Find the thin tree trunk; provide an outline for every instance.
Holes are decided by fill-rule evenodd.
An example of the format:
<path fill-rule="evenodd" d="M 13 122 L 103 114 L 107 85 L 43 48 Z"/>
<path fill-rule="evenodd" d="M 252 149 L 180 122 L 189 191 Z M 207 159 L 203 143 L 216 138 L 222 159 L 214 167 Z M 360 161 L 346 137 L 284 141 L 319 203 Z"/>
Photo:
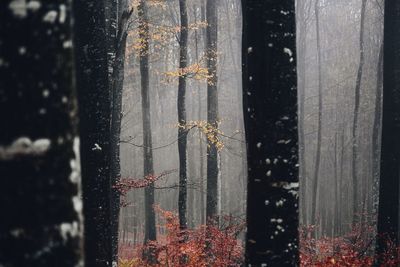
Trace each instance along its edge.
<path fill-rule="evenodd" d="M 246 266 L 299 266 L 298 240 L 298 152 L 297 107 L 295 37 L 295 1 L 269 0 L 249 0 L 242 1 L 243 11 L 243 48 L 242 52 L 244 65 L 243 72 L 243 93 L 248 165 L 247 222 L 246 252 L 245 257 Z M 283 231 L 278 230 L 277 225 L 282 226 Z"/>
<path fill-rule="evenodd" d="M 64 6 L 66 16 L 61 20 L 48 21 L 45 16 L 54 9 L 54 3 L 50 1 L 42 1 L 40 9 L 34 11 L 27 9 L 17 1 L 6 0 L 0 2 L 0 118 L 3 126 L 0 132 L 0 209 L 2 213 L 0 225 L 0 266 L 82 266 L 83 259 L 82 246 L 82 207 L 80 187 L 79 137 L 77 135 L 77 102 L 74 84 L 74 68 L 72 50 L 71 1 L 57 1 L 57 5 Z"/>
<path fill-rule="evenodd" d="M 199 135 L 200 157 L 200 190 L 201 194 L 200 197 L 201 207 L 200 205 L 201 211 L 201 224 L 205 224 L 206 220 L 205 204 L 205 200 L 204 195 L 205 197 L 206 192 L 204 184 L 205 180 L 204 165 L 204 149 L 203 140 L 201 135 Z M 202 22 L 206 21 L 205 8 L 204 0 L 201 0 L 200 10 L 201 22 Z M 198 116 L 199 122 L 202 118 L 202 102 L 200 90 L 200 86 L 199 87 L 198 101 L 199 103 Z M 198 63 L 199 59 L 198 44 L 199 42 L 198 35 L 196 29 L 196 60 Z M 203 29 L 202 31 L 204 43 L 204 50 L 206 50 L 206 44 L 207 40 L 206 35 L 206 29 Z"/>
<path fill-rule="evenodd" d="M 340 193 L 339 195 L 340 190 L 339 183 L 340 183 L 339 179 L 338 170 L 338 154 L 337 156 L 338 150 L 338 133 L 337 128 L 335 133 L 334 154 L 334 175 L 335 179 L 334 190 L 334 204 L 333 202 L 334 210 L 334 222 L 333 237 L 335 237 L 339 236 L 339 228 L 340 220 L 339 216 L 340 210 L 340 202 L 339 197 L 340 199 Z"/>
<path fill-rule="evenodd" d="M 357 215 L 359 215 L 360 199 L 358 190 L 359 188 L 357 176 L 357 156 L 358 152 L 357 147 L 357 133 L 359 116 L 360 106 L 361 84 L 362 80 L 363 68 L 365 59 L 364 44 L 364 29 L 365 13 L 367 0 L 362 0 L 361 9 L 360 33 L 359 40 L 359 52 L 360 50 L 359 59 L 359 63 L 356 80 L 355 90 L 353 126 L 352 133 L 352 162 L 351 160 L 352 168 L 353 190 L 353 226 L 357 221 Z"/>
<path fill-rule="evenodd" d="M 179 164 L 179 189 L 178 209 L 180 229 L 187 229 L 187 137 L 188 131 L 186 128 L 186 78 L 185 69 L 187 66 L 187 56 L 188 34 L 188 18 L 186 0 L 179 0 L 181 26 L 180 31 L 179 46 L 180 50 L 179 67 L 182 73 L 179 77 L 177 106 L 178 114 L 178 121 L 179 125 L 178 130 L 178 142 Z"/>
<path fill-rule="evenodd" d="M 149 75 L 149 43 L 150 41 L 147 8 L 146 0 L 140 0 L 138 8 L 139 24 L 139 31 L 141 40 L 140 59 L 141 88 L 142 104 L 143 135 L 143 146 L 144 154 L 143 152 L 144 166 L 144 176 L 150 175 L 154 175 L 152 141 L 150 100 L 149 83 L 150 82 Z M 145 188 L 145 233 L 144 242 L 146 243 L 149 241 L 156 240 L 156 227 L 154 206 L 154 183 Z M 149 255 L 150 259 L 153 255 Z"/>
<path fill-rule="evenodd" d="M 206 35 L 206 46 L 208 75 L 210 76 L 207 81 L 207 121 L 209 125 L 215 129 L 218 129 L 218 92 L 217 87 L 218 83 L 217 70 L 217 63 L 218 59 L 217 50 L 218 26 L 217 22 L 218 18 L 217 16 L 218 12 L 218 0 L 206 0 L 206 18 L 207 22 Z M 217 214 L 218 198 L 219 200 L 218 191 L 218 176 L 219 172 L 218 165 L 218 150 L 216 144 L 214 143 L 208 137 L 207 156 L 207 185 L 206 208 L 206 222 L 211 225 Z"/>
<path fill-rule="evenodd" d="M 380 159 L 381 155 L 380 154 L 381 150 L 380 146 L 381 136 L 382 114 L 382 99 L 383 65 L 383 48 L 384 46 L 382 41 L 380 48 L 378 60 L 377 71 L 377 82 L 376 86 L 375 107 L 373 127 L 372 140 L 372 161 L 373 189 L 372 195 L 373 201 L 373 214 L 377 214 L 378 209 L 377 204 L 378 204 L 379 186 Z"/>
<path fill-rule="evenodd" d="M 314 8 L 315 12 L 316 29 L 317 51 L 318 55 L 317 59 L 318 71 L 318 101 L 317 134 L 316 153 L 313 180 L 312 205 L 311 224 L 316 226 L 317 222 L 317 205 L 318 197 L 319 177 L 320 163 L 321 159 L 322 133 L 322 125 L 323 103 L 323 93 L 322 80 L 321 45 L 320 31 L 319 8 L 319 0 L 316 0 Z"/>

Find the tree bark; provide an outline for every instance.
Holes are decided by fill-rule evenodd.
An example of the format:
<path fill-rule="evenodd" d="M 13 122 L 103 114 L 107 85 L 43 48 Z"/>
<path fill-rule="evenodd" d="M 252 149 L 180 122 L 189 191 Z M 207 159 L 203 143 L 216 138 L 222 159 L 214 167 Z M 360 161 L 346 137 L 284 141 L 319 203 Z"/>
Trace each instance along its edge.
<path fill-rule="evenodd" d="M 143 133 L 143 148 L 144 152 L 143 156 L 144 162 L 144 176 L 154 175 L 153 159 L 152 136 L 151 125 L 150 94 L 149 61 L 149 52 L 150 54 L 149 45 L 150 39 L 147 9 L 147 5 L 145 0 L 140 0 L 138 8 L 139 24 L 139 30 L 141 42 L 140 55 L 140 65 L 141 85 L 142 107 Z M 146 243 L 149 241 L 156 240 L 156 227 L 154 206 L 154 183 L 145 188 L 145 231 L 144 242 Z"/>
<path fill-rule="evenodd" d="M 110 132 L 110 151 L 111 189 L 111 199 L 110 203 L 111 207 L 111 224 L 112 238 L 113 262 L 118 262 L 118 230 L 120 206 L 120 193 L 115 187 L 120 180 L 121 176 L 120 155 L 120 139 L 122 115 L 122 101 L 123 95 L 125 55 L 127 36 L 128 35 L 127 28 L 128 21 L 133 11 L 129 11 L 126 6 L 119 5 L 119 9 L 124 9 L 124 10 L 118 20 L 118 29 L 117 36 L 115 40 L 115 45 L 116 49 L 112 67 L 111 85 L 112 103 L 111 125 Z"/>
<path fill-rule="evenodd" d="M 105 7 L 105 28 L 107 37 L 106 41 L 107 45 L 108 71 L 110 80 L 110 90 L 112 86 L 113 64 L 116 55 L 117 45 L 116 39 L 118 32 L 118 6 L 121 1 L 119 0 L 103 0 Z M 112 95 L 112 91 L 110 91 L 111 97 Z"/>
<path fill-rule="evenodd" d="M 373 200 L 373 214 L 377 214 L 378 209 L 377 205 L 379 202 L 378 198 L 379 192 L 379 186 L 380 160 L 381 154 L 380 156 L 381 148 L 380 146 L 381 142 L 381 137 L 382 115 L 382 96 L 383 74 L 383 50 L 384 46 L 382 41 L 380 46 L 378 59 L 377 70 L 377 82 L 376 86 L 375 107 L 373 127 L 372 140 L 372 164 L 373 186 L 373 194 L 372 192 Z"/>
<path fill-rule="evenodd" d="M 312 205 L 311 224 L 316 226 L 317 222 L 317 208 L 318 194 L 319 176 L 320 164 L 321 160 L 322 130 L 323 99 L 322 75 L 321 48 L 320 28 L 319 11 L 319 0 L 316 0 L 314 8 L 315 12 L 316 33 L 317 51 L 318 55 L 317 59 L 318 73 L 318 107 L 317 130 L 317 138 L 316 151 L 314 171 L 313 180 Z"/>
<path fill-rule="evenodd" d="M 206 42 L 207 64 L 209 78 L 207 80 L 207 121 L 208 125 L 218 130 L 218 88 L 217 65 L 218 57 L 217 52 L 218 30 L 218 0 L 206 0 L 206 19 L 207 23 L 206 32 Z M 207 184 L 206 207 L 206 224 L 212 224 L 217 214 L 219 196 L 218 195 L 218 176 L 219 172 L 218 165 L 218 150 L 216 144 L 211 141 L 208 137 L 207 154 Z"/>
<path fill-rule="evenodd" d="M 80 187 L 79 139 L 77 131 L 77 110 L 72 51 L 71 2 L 62 0 L 49 2 L 45 0 L 38 9 L 29 8 L 25 3 L 19 4 L 15 1 L 7 0 L 0 3 L 0 117 L 3 127 L 0 133 L 0 208 L 2 215 L 0 226 L 0 266 L 69 266 L 83 266 L 82 221 Z M 50 17 L 59 7 L 63 8 L 63 16 Z"/>
<path fill-rule="evenodd" d="M 299 174 L 301 186 L 300 191 L 300 201 L 301 213 L 300 218 L 303 225 L 308 225 L 307 197 L 307 187 L 308 181 L 306 161 L 305 150 L 305 139 L 304 128 L 305 118 L 304 114 L 305 96 L 306 74 L 306 60 L 307 46 L 306 42 L 307 30 L 306 7 L 306 1 L 298 1 L 296 9 L 297 20 L 298 25 L 297 29 L 297 62 L 298 84 L 298 95 L 299 101 L 298 105 L 299 137 Z"/>
<path fill-rule="evenodd" d="M 357 222 L 357 218 L 359 211 L 360 204 L 360 199 L 358 190 L 357 167 L 357 152 L 358 154 L 357 145 L 357 134 L 360 106 L 361 84 L 362 80 L 363 68 L 365 59 L 364 44 L 364 32 L 365 16 L 366 4 L 367 0 L 362 0 L 361 11 L 360 29 L 359 46 L 359 52 L 360 50 L 359 58 L 359 62 L 356 80 L 355 90 L 354 109 L 353 125 L 352 134 L 352 168 L 353 190 L 353 225 Z"/>
<path fill-rule="evenodd" d="M 81 0 L 74 2 L 75 26 L 75 37 L 77 69 L 77 83 L 79 102 L 79 107 L 81 142 L 82 172 L 82 180 L 84 204 L 85 226 L 85 260 L 86 266 L 110 266 L 112 261 L 110 196 L 111 192 L 110 183 L 110 119 L 111 115 L 108 72 L 107 49 L 105 41 L 107 38 L 105 28 L 105 10 L 103 1 L 95 1 Z"/>
<path fill-rule="evenodd" d="M 186 79 L 187 77 L 184 71 L 187 66 L 187 57 L 188 35 L 188 17 L 186 0 L 179 0 L 180 18 L 181 23 L 180 27 L 179 50 L 180 50 L 179 67 L 182 71 L 182 73 L 179 77 L 177 106 L 178 114 L 178 121 L 179 125 L 178 130 L 178 143 L 179 165 L 179 191 L 178 208 L 180 229 L 187 229 L 187 156 L 187 137 L 188 131 L 186 127 Z"/>
<path fill-rule="evenodd" d="M 385 236 L 391 239 L 397 247 L 399 244 L 398 232 L 399 232 L 399 191 L 400 142 L 399 138 L 400 134 L 400 77 L 398 74 L 400 70 L 400 2 L 395 0 L 385 0 L 384 30 L 383 89 L 382 126 L 382 139 L 381 152 L 380 175 L 379 205 L 378 218 L 378 228 L 377 253 L 381 255 L 387 248 L 387 244 L 381 236 Z"/>
<path fill-rule="evenodd" d="M 295 50 L 295 1 L 269 0 L 248 0 L 242 2 L 244 18 L 243 53 L 243 77 L 244 87 L 243 91 L 248 167 L 247 214 L 247 230 L 245 259 L 247 266 L 299 266 L 298 243 L 298 155 L 297 102 Z"/>

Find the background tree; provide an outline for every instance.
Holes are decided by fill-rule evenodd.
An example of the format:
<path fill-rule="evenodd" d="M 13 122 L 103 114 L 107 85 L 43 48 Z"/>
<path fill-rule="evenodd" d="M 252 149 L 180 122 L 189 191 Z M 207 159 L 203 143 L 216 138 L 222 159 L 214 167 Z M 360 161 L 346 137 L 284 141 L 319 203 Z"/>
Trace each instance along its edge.
<path fill-rule="evenodd" d="M 217 144 L 215 141 L 219 122 L 218 113 L 218 81 L 217 66 L 218 58 L 217 54 L 218 38 L 218 22 L 217 18 L 219 1 L 215 0 L 206 0 L 206 19 L 207 23 L 206 32 L 206 51 L 208 75 L 207 84 L 207 124 L 214 129 L 214 133 L 211 133 L 211 138 L 208 138 L 207 149 L 207 186 L 206 209 L 206 219 L 208 223 L 212 220 L 216 218 L 219 199 L 218 184 L 219 171 L 218 162 L 218 151 Z"/>
<path fill-rule="evenodd" d="M 149 33 L 149 94 L 151 118 L 153 166 L 156 175 L 166 171 L 179 169 L 178 138 L 178 119 L 177 108 L 179 77 L 185 73 L 186 87 L 185 99 L 186 105 L 187 155 L 187 228 L 194 228 L 205 222 L 206 204 L 206 169 L 207 157 L 206 153 L 208 138 L 207 132 L 210 128 L 207 123 L 207 81 L 208 76 L 205 50 L 206 26 L 205 1 L 187 1 L 188 24 L 187 67 L 183 70 L 179 69 L 180 49 L 179 43 L 180 29 L 180 13 L 178 0 L 171 1 L 147 1 Z M 217 40 L 221 49 L 218 54 L 217 70 L 219 79 L 219 100 L 220 124 L 216 135 L 223 146 L 219 152 L 220 186 L 216 189 L 220 197 L 218 202 L 222 214 L 244 219 L 246 175 L 243 122 L 241 95 L 241 68 L 239 59 L 241 48 L 241 15 L 240 0 L 225 0 L 219 4 L 218 30 L 222 37 Z M 143 165 L 142 121 L 140 73 L 140 51 L 139 21 L 134 14 L 128 31 L 123 100 L 123 114 L 121 132 L 121 168 L 122 178 L 143 179 L 142 168 L 136 167 Z M 137 189 L 127 194 L 126 203 L 121 209 L 120 237 L 125 246 L 129 244 L 142 244 L 145 223 L 143 189 Z M 164 210 L 179 211 L 179 172 L 173 172 L 168 176 L 158 180 L 154 184 L 155 204 Z M 156 212 L 157 237 L 164 236 L 165 231 Z"/>
<path fill-rule="evenodd" d="M 114 56 L 112 58 L 112 73 L 110 78 L 111 109 L 110 148 L 111 155 L 110 156 L 111 190 L 111 197 L 110 201 L 111 211 L 111 223 L 113 254 L 113 261 L 117 262 L 118 246 L 118 233 L 120 204 L 120 196 L 116 186 L 120 180 L 121 176 L 120 155 L 120 142 L 122 115 L 122 108 L 123 88 L 125 72 L 125 56 L 129 21 L 131 17 L 133 10 L 129 10 L 127 1 L 118 1 L 118 5 L 114 7 L 114 11 L 117 15 L 117 31 L 116 38 L 113 39 L 115 50 Z M 113 38 L 112 37 L 109 32 L 109 38 Z"/>
<path fill-rule="evenodd" d="M 295 61 L 295 1 L 271 1 L 250 0 L 242 1 L 244 18 L 243 57 L 244 108 L 248 159 L 247 225 L 246 248 L 246 265 L 295 266 L 299 264 L 298 247 L 298 204 L 297 193 L 298 187 L 297 122 L 296 107 L 297 99 Z"/>
<path fill-rule="evenodd" d="M 313 186 L 312 194 L 313 198 L 312 200 L 311 223 L 312 225 L 316 225 L 317 221 L 317 203 L 318 189 L 320 173 L 321 158 L 322 124 L 322 117 L 324 104 L 323 103 L 323 88 L 322 57 L 321 48 L 320 25 L 320 11 L 319 0 L 315 0 L 314 5 L 315 18 L 316 40 L 316 44 L 318 76 L 317 78 L 318 84 L 318 100 L 317 123 L 317 137 L 315 161 L 314 165 Z"/>
<path fill-rule="evenodd" d="M 138 7 L 139 26 L 140 46 L 140 64 L 141 86 L 142 109 L 143 133 L 143 152 L 144 172 L 144 176 L 154 175 L 152 139 L 150 107 L 149 60 L 149 55 L 150 51 L 149 44 L 150 38 L 149 29 L 148 8 L 145 0 L 140 0 Z M 154 207 L 154 183 L 145 188 L 145 235 L 144 237 L 145 243 L 150 240 L 156 240 L 156 227 Z"/>
<path fill-rule="evenodd" d="M 187 74 L 183 72 L 187 68 L 188 63 L 187 60 L 188 32 L 188 17 L 186 0 L 179 0 L 180 21 L 179 52 L 179 68 L 182 72 L 179 76 L 177 108 L 178 108 L 178 121 L 179 125 L 178 130 L 178 142 L 179 164 L 179 195 L 178 204 L 180 228 L 184 229 L 187 227 L 187 157 L 187 138 L 188 130 L 186 126 L 186 103 L 185 99 L 186 91 L 186 78 Z"/>
<path fill-rule="evenodd" d="M 77 135 L 77 109 L 73 78 L 71 10 L 71 1 L 61 1 L 43 2 L 39 5 L 20 4 L 16 1 L 0 1 L 0 82 L 0 120 L 4 126 L 0 132 L 0 209 L 4 212 L 0 224 L 0 266 L 80 266 L 83 260 L 82 251 L 82 204 L 80 199 L 79 146 L 79 139 Z M 57 14 L 60 6 L 63 10 L 63 16 Z"/>
<path fill-rule="evenodd" d="M 306 0 L 297 2 L 298 14 L 297 28 L 300 34 L 298 42 L 305 40 L 307 49 L 303 49 L 301 43 L 298 47 L 299 107 L 299 121 L 300 145 L 300 156 L 301 184 L 302 222 L 314 224 L 315 237 L 335 236 L 350 233 L 353 229 L 354 216 L 362 216 L 356 221 L 371 229 L 375 229 L 376 218 L 373 214 L 378 199 L 376 169 L 373 163 L 380 160 L 376 148 L 380 146 L 380 121 L 379 116 L 380 102 L 378 88 L 382 83 L 377 69 L 382 40 L 383 18 L 383 0 L 367 1 L 363 4 L 364 0 L 338 1 L 319 1 L 318 17 L 315 13 L 315 0 Z M 355 104 L 355 83 L 359 83 L 358 118 L 355 141 L 357 155 L 355 164 L 357 171 L 353 176 L 353 131 Z M 360 68 L 360 35 L 363 41 L 363 61 L 361 78 L 357 78 Z M 354 184 L 357 185 L 358 211 L 354 211 Z M 320 150 L 319 170 L 316 175 L 316 153 Z M 363 232 L 375 236 L 374 230 Z M 313 182 L 317 174 L 318 185 Z M 323 127 L 319 130 L 320 118 Z M 315 30 L 318 23 L 319 35 Z M 323 81 L 319 83 L 319 74 Z"/>
<path fill-rule="evenodd" d="M 354 102 L 355 100 L 354 109 L 353 121 L 352 136 L 352 165 L 353 187 L 353 223 L 354 225 L 357 221 L 356 217 L 360 215 L 359 213 L 361 204 L 360 202 L 358 177 L 357 168 L 358 167 L 357 162 L 358 151 L 357 148 L 357 132 L 359 121 L 360 104 L 361 86 L 363 71 L 363 66 L 365 61 L 364 40 L 365 14 L 367 0 L 362 0 L 361 5 L 360 29 L 359 50 L 359 62 L 356 79 L 355 87 L 355 91 Z"/>

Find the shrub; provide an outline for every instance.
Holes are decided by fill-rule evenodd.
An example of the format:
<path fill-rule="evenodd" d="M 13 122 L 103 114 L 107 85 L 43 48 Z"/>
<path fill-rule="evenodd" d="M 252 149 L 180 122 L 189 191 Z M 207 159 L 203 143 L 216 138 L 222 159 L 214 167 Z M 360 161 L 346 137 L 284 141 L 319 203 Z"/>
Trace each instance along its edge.
<path fill-rule="evenodd" d="M 149 242 L 145 245 L 131 247 L 124 245 L 120 245 L 120 266 L 125 267 L 147 266 L 156 267 L 160 266 L 187 267 L 200 267 L 213 266 L 217 267 L 236 266 L 240 266 L 243 261 L 243 250 L 241 242 L 238 238 L 239 233 L 243 230 L 244 224 L 230 216 L 224 216 L 220 227 L 202 225 L 194 229 L 181 230 L 179 226 L 179 221 L 178 216 L 174 213 L 156 208 L 156 210 L 161 216 L 162 223 L 166 230 L 166 234 L 158 236 L 158 240 Z M 143 256 L 145 251 L 153 251 L 156 264 L 148 261 Z"/>

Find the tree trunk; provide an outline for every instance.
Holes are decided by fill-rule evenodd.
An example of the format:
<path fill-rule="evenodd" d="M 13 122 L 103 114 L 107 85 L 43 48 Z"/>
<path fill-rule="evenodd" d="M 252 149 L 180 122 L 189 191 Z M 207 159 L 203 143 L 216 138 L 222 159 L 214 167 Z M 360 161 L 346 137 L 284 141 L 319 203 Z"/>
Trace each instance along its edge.
<path fill-rule="evenodd" d="M 217 87 L 218 83 L 217 70 L 217 62 L 218 57 L 217 52 L 218 30 L 218 0 L 206 0 L 206 19 L 207 23 L 206 32 L 206 42 L 207 64 L 209 78 L 207 80 L 207 121 L 208 125 L 215 129 L 218 129 L 218 92 Z M 218 150 L 216 144 L 209 139 L 213 138 L 207 138 L 208 142 L 207 151 L 207 185 L 206 208 L 206 220 L 207 224 L 212 224 L 217 214 L 219 196 L 218 195 L 218 176 L 219 172 L 218 165 Z M 216 137 L 216 133 L 211 133 L 212 137 Z"/>
<path fill-rule="evenodd" d="M 57 7 L 62 6 L 65 13 L 64 17 L 51 18 L 47 15 L 54 11 L 54 3 L 47 1 L 42 2 L 40 9 L 34 10 L 11 0 L 0 1 L 0 117 L 3 127 L 0 133 L 0 209 L 2 213 L 0 232 L 0 266 L 82 266 L 83 260 L 82 245 L 82 208 L 80 185 L 79 139 L 77 135 L 77 116 L 76 93 L 74 89 L 72 46 L 71 7 L 70 1 L 57 1 Z"/>
<path fill-rule="evenodd" d="M 82 0 L 74 2 L 75 26 L 75 37 L 77 68 L 77 82 L 79 102 L 79 107 L 81 142 L 82 172 L 82 177 L 85 223 L 85 256 L 86 266 L 110 266 L 112 261 L 110 196 L 111 192 L 110 183 L 110 119 L 111 115 L 107 58 L 107 49 L 105 41 L 107 38 L 105 28 L 105 10 L 103 1 L 95 1 Z"/>
<path fill-rule="evenodd" d="M 379 206 L 378 219 L 378 236 L 386 236 L 392 240 L 397 247 L 399 244 L 398 234 L 399 226 L 399 189 L 400 143 L 400 126 L 399 122 L 400 118 L 400 77 L 398 74 L 400 70 L 400 2 L 395 0 L 385 0 L 384 30 L 383 90 L 382 127 L 382 138 L 381 153 L 380 176 Z M 377 252 L 382 254 L 387 248 L 387 244 L 383 238 L 378 238 L 377 247 Z"/>
<path fill-rule="evenodd" d="M 205 198 L 206 191 L 205 188 L 205 176 L 204 167 L 205 163 L 204 156 L 204 143 L 201 135 L 199 135 L 199 143 L 200 171 L 200 193 L 201 191 L 200 198 L 200 204 L 201 202 L 200 209 L 201 207 L 200 215 L 201 219 L 200 224 L 204 225 L 206 221 Z M 203 104 L 201 96 L 203 96 L 198 92 L 198 121 L 202 120 L 202 116 L 203 110 L 202 108 Z M 200 14 L 201 22 L 206 21 L 205 9 L 205 5 L 204 0 L 201 0 L 200 7 Z M 199 56 L 198 45 L 200 41 L 198 37 L 197 30 L 195 35 L 196 39 L 196 62 L 199 62 Z M 204 43 L 203 49 L 206 50 L 206 29 L 201 29 L 201 33 L 203 37 L 203 45 Z M 198 87 L 200 93 L 200 84 Z"/>
<path fill-rule="evenodd" d="M 357 134 L 360 104 L 361 86 L 363 70 L 365 53 L 364 52 L 364 27 L 366 4 L 367 0 L 362 0 L 361 11 L 360 31 L 359 42 L 359 52 L 360 50 L 359 59 L 359 64 L 357 73 L 355 89 L 354 110 L 353 124 L 352 135 L 352 168 L 353 190 L 353 225 L 357 222 L 357 218 L 359 211 L 360 204 L 360 199 L 358 190 L 357 167 Z"/>
<path fill-rule="evenodd" d="M 103 0 L 105 4 L 105 28 L 107 37 L 106 41 L 107 45 L 108 71 L 110 80 L 110 94 L 112 97 L 112 88 L 111 90 L 112 85 L 113 63 L 116 55 L 117 45 L 116 41 L 118 28 L 117 26 L 119 22 L 118 21 L 118 7 L 120 0 Z"/>
<path fill-rule="evenodd" d="M 381 150 L 380 146 L 381 140 L 382 111 L 382 93 L 383 71 L 383 46 L 384 48 L 383 41 L 380 46 L 377 69 L 377 82 L 376 86 L 375 107 L 373 127 L 372 142 L 372 164 L 373 186 L 373 190 L 372 194 L 373 200 L 373 214 L 377 214 L 378 208 L 377 206 L 378 202 L 379 188 L 378 183 L 379 185 L 380 159 L 381 155 L 380 154 Z"/>
<path fill-rule="evenodd" d="M 297 36 L 297 62 L 298 84 L 298 95 L 299 101 L 298 105 L 299 137 L 299 174 L 301 186 L 300 191 L 300 200 L 301 214 L 300 218 L 303 225 L 308 225 L 307 208 L 307 184 L 308 180 L 307 171 L 305 151 L 305 139 L 304 128 L 305 118 L 304 114 L 305 96 L 306 74 L 306 60 L 307 46 L 306 42 L 307 30 L 307 23 L 305 13 L 305 5 L 306 1 L 299 1 L 296 10 L 298 27 Z"/>
<path fill-rule="evenodd" d="M 182 71 L 182 73 L 179 77 L 177 106 L 178 114 L 178 121 L 179 125 L 178 130 L 178 142 L 179 164 L 179 196 L 178 203 L 179 219 L 180 229 L 187 229 L 187 156 L 187 137 L 188 131 L 186 128 L 186 75 L 184 71 L 187 66 L 187 56 L 188 34 L 188 18 L 186 0 L 179 0 L 181 26 L 180 31 L 179 46 L 180 50 L 179 67 Z"/>
<path fill-rule="evenodd" d="M 298 246 L 298 154 L 297 103 L 295 51 L 295 1 L 269 0 L 248 0 L 242 2 L 244 18 L 243 54 L 244 109 L 247 146 L 248 170 L 247 210 L 246 265 L 263 266 L 299 266 Z"/>
<path fill-rule="evenodd" d="M 321 160 L 322 130 L 323 99 L 322 75 L 321 50 L 320 25 L 319 14 L 319 0 L 316 0 L 314 8 L 315 12 L 316 33 L 317 51 L 318 55 L 317 59 L 318 73 L 318 101 L 317 134 L 316 153 L 313 180 L 312 201 L 312 205 L 311 224 L 316 226 L 317 222 L 317 206 L 318 196 L 319 176 L 320 164 Z"/>
<path fill-rule="evenodd" d="M 139 30 L 141 42 L 140 55 L 140 64 L 141 86 L 142 108 L 143 132 L 143 148 L 144 152 L 143 156 L 144 162 L 144 176 L 154 175 L 152 141 L 150 99 L 150 91 L 149 64 L 149 43 L 150 41 L 147 8 L 146 0 L 140 0 L 138 8 L 139 24 Z M 156 229 L 154 205 L 154 183 L 145 188 L 145 231 L 144 242 L 146 243 L 149 241 L 156 240 Z"/>
<path fill-rule="evenodd" d="M 124 8 L 125 9 L 118 21 L 118 31 L 115 45 L 116 49 L 115 56 L 112 67 L 113 70 L 110 85 L 111 83 L 112 107 L 110 135 L 110 149 L 111 189 L 111 199 L 110 203 L 111 207 L 111 222 L 113 257 L 113 262 L 118 262 L 118 230 L 120 206 L 120 192 L 114 187 L 119 181 L 121 177 L 120 154 L 120 136 L 121 132 L 122 110 L 123 87 L 124 83 L 124 71 L 125 55 L 127 36 L 127 24 L 132 12 L 133 11 L 128 11 L 126 5 L 125 7 L 120 5 L 119 8 Z"/>

